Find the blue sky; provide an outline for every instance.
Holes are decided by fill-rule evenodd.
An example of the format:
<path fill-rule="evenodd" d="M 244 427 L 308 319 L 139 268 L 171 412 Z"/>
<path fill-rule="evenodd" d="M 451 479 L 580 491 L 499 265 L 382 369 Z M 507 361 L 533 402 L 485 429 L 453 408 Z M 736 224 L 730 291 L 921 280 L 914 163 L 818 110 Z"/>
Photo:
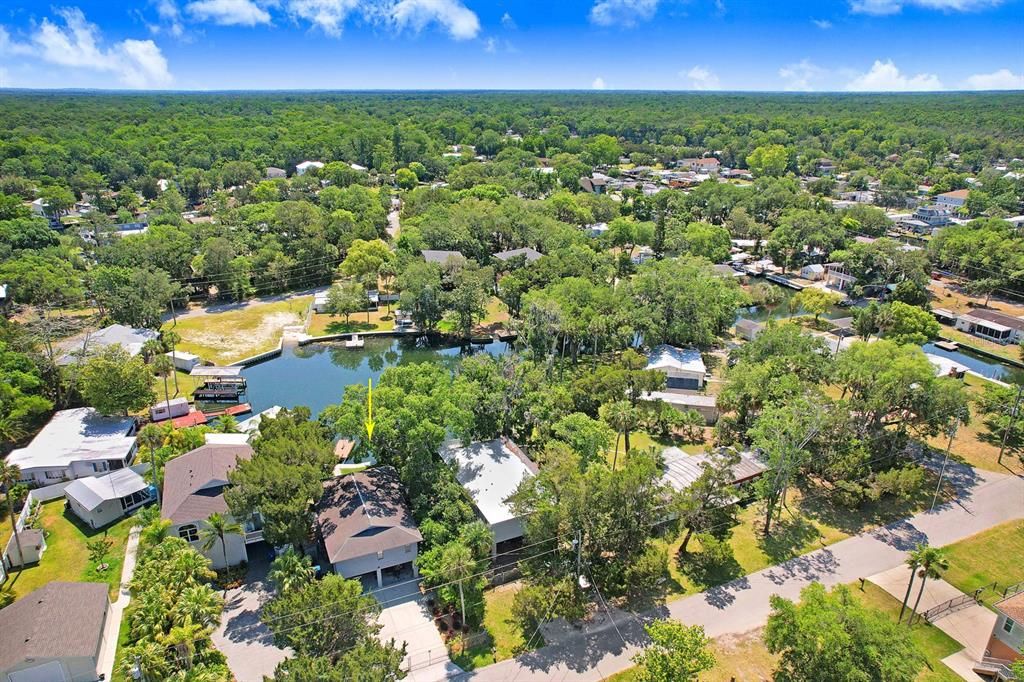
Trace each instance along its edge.
<path fill-rule="evenodd" d="M 901 91 L 907 90 L 1024 89 L 1024 0 L 491 0 L 69 0 L 48 6 L 44 0 L 4 0 L 0 9 L 0 87 L 30 88 L 241 89 L 573 89 Z"/>

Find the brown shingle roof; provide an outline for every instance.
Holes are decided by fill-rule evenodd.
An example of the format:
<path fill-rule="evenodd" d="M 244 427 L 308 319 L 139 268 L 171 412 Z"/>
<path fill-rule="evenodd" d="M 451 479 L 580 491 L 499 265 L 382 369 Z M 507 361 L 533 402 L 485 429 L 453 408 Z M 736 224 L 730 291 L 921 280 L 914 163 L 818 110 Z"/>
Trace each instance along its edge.
<path fill-rule="evenodd" d="M 98 657 L 109 603 L 107 585 L 99 583 L 52 582 L 29 594 L 0 611 L 0 671 L 4 671 L 28 659 L 35 659 L 40 662 L 44 659 L 75 657 Z"/>
<path fill-rule="evenodd" d="M 228 480 L 228 473 L 236 468 L 238 459 L 250 459 L 254 453 L 250 445 L 244 444 L 207 444 L 169 461 L 165 466 L 164 487 L 161 516 L 177 525 L 207 519 L 213 512 L 224 513 L 229 511 L 222 491 Z"/>
<path fill-rule="evenodd" d="M 405 546 L 423 540 L 405 500 L 403 490 L 396 471 L 390 467 L 376 467 L 360 472 L 332 479 L 324 483 L 324 494 L 317 508 L 317 521 L 328 558 L 332 564 L 351 559 Z"/>
<path fill-rule="evenodd" d="M 1013 596 L 996 603 L 995 608 L 1002 613 L 1013 620 L 1018 623 L 1024 623 L 1024 591 Z"/>

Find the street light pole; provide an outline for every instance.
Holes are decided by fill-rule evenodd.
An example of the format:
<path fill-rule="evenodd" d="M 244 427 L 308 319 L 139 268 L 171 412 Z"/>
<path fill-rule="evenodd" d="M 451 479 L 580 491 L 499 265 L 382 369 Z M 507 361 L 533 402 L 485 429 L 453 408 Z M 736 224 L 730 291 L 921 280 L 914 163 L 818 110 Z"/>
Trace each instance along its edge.
<path fill-rule="evenodd" d="M 1024 383 L 1018 387 L 1017 395 L 1012 409 L 1010 415 L 1010 419 L 1004 432 L 998 457 L 997 464 L 1001 464 L 1009 434 L 1014 426 L 1017 417 L 1019 405 L 1024 394 Z"/>

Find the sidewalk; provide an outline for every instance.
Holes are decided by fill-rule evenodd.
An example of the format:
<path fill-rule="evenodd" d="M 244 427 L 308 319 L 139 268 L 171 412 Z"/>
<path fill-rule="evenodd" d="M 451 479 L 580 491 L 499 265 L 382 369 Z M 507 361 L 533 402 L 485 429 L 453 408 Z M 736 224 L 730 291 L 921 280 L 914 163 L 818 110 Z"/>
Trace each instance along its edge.
<path fill-rule="evenodd" d="M 639 619 L 670 618 L 689 624 L 701 624 L 710 637 L 744 633 L 764 625 L 770 612 L 769 597 L 774 593 L 795 601 L 804 587 L 816 581 L 830 587 L 877 574 L 902 564 L 908 552 L 926 539 L 933 546 L 945 546 L 1007 521 L 1024 518 L 1024 479 L 985 471 L 958 472 L 971 478 L 957 486 L 962 495 L 956 500 L 944 503 L 933 512 L 925 512 L 744 577 L 714 589 L 679 600 L 641 616 L 615 617 L 618 633 L 611 624 L 597 632 L 467 673 L 455 679 L 494 682 L 525 682 L 529 680 L 595 681 L 633 665 L 631 659 L 647 642 Z"/>
<path fill-rule="evenodd" d="M 129 586 L 134 573 L 136 562 L 140 529 L 133 526 L 127 540 L 125 557 L 123 565 L 118 598 L 111 604 L 104 637 L 106 645 L 102 653 L 101 669 L 105 674 L 105 679 L 111 680 L 115 661 L 119 633 L 124 611 L 130 601 L 130 590 Z"/>

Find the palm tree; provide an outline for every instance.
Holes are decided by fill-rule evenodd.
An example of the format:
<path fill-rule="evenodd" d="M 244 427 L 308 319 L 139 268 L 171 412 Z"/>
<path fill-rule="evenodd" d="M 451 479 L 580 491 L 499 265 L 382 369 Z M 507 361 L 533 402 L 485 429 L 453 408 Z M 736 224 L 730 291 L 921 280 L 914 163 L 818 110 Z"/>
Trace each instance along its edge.
<path fill-rule="evenodd" d="M 167 665 L 167 652 L 165 647 L 158 642 L 150 640 L 138 644 L 126 650 L 126 655 L 121 659 L 123 679 L 132 679 L 136 668 L 142 673 L 143 679 L 154 680 L 162 680 L 167 678 L 170 672 Z"/>
<path fill-rule="evenodd" d="M 160 498 L 160 489 L 158 477 L 158 469 L 156 465 L 156 450 L 164 445 L 165 440 L 165 436 L 162 428 L 155 424 L 147 424 L 140 429 L 137 435 L 137 442 L 142 446 L 148 449 L 150 453 L 151 475 L 151 482 L 157 492 L 157 501 L 159 504 Z M 166 390 L 166 378 L 165 380 L 165 392 Z"/>
<path fill-rule="evenodd" d="M 310 582 L 315 577 L 315 572 L 308 557 L 297 552 L 290 548 L 272 561 L 268 574 L 268 578 L 275 587 L 279 595 Z"/>
<path fill-rule="evenodd" d="M 164 346 L 158 339 L 151 339 L 144 342 L 140 350 L 143 360 L 148 363 L 157 357 L 161 356 L 164 351 Z"/>
<path fill-rule="evenodd" d="M 244 532 L 242 526 L 227 516 L 214 511 L 207 519 L 206 523 L 200 531 L 203 551 L 209 552 L 219 539 L 222 549 L 225 568 L 228 568 L 228 560 L 226 548 L 226 536 L 230 534 L 240 534 Z M 226 597 L 227 590 L 226 586 L 224 592 Z"/>
<path fill-rule="evenodd" d="M 171 525 L 170 520 L 162 519 L 158 518 L 143 526 L 140 532 L 140 539 L 145 545 L 150 547 L 158 545 L 168 536 L 168 532 Z M 159 507 L 150 507 L 159 513 Z"/>
<path fill-rule="evenodd" d="M 172 330 L 164 330 L 161 334 L 161 339 L 165 348 L 169 346 L 171 355 L 172 363 L 175 369 L 172 375 L 174 379 L 176 397 L 179 393 L 178 380 L 177 382 L 176 346 L 181 340 L 181 336 Z M 173 312 L 173 304 L 172 309 Z"/>
<path fill-rule="evenodd" d="M 170 358 L 163 355 L 159 355 L 154 358 L 151 364 L 155 375 L 162 378 L 164 387 L 165 401 L 168 405 L 169 410 L 169 398 L 168 377 L 175 372 L 174 365 Z"/>
<path fill-rule="evenodd" d="M 19 532 L 14 511 L 12 489 L 21 478 L 20 468 L 16 465 L 7 463 L 6 461 L 0 461 L 0 483 L 4 487 L 10 521 L 17 548 L 19 559 L 19 573 L 23 570 L 24 564 L 24 556 L 21 545 Z"/>
<path fill-rule="evenodd" d="M 222 433 L 238 433 L 238 427 L 236 418 L 232 415 L 228 414 L 223 414 L 217 418 L 216 428 L 217 432 Z"/>
<path fill-rule="evenodd" d="M 927 545 L 921 543 L 911 552 L 906 560 L 906 565 L 910 567 L 910 576 L 898 619 L 898 623 L 902 622 L 903 618 L 911 592 L 912 587 L 914 583 L 916 571 L 921 564 L 921 560 L 924 552 L 927 548 Z"/>
<path fill-rule="evenodd" d="M 938 579 L 942 576 L 943 572 L 949 568 L 949 561 L 945 551 L 941 548 L 927 547 L 921 552 L 919 574 L 921 578 L 921 584 L 918 596 L 915 602 L 914 608 L 908 621 L 908 625 L 912 625 L 913 621 L 913 614 L 917 612 L 922 597 L 926 582 L 928 578 Z"/>
<path fill-rule="evenodd" d="M 617 433 L 612 471 L 616 469 L 619 446 L 619 437 L 624 435 L 625 443 L 625 450 L 628 454 L 630 447 L 630 433 L 636 426 L 638 419 L 638 412 L 627 400 L 612 402 L 600 407 L 600 415 Z"/>
<path fill-rule="evenodd" d="M 469 547 L 461 543 L 457 542 L 445 546 L 441 559 L 442 572 L 457 582 L 459 591 L 463 626 L 467 623 L 466 618 L 466 609 L 463 582 L 475 573 L 476 563 Z"/>
<path fill-rule="evenodd" d="M 192 585 L 181 591 L 174 605 L 172 619 L 175 624 L 183 624 L 187 619 L 211 628 L 216 626 L 219 622 L 223 604 L 221 599 L 208 585 Z"/>
<path fill-rule="evenodd" d="M 182 623 L 174 626 L 165 634 L 158 636 L 158 640 L 165 645 L 173 648 L 180 664 L 187 670 L 191 669 L 197 641 L 204 638 L 208 633 L 208 628 L 198 623 L 194 623 L 190 617 L 186 616 Z"/>

